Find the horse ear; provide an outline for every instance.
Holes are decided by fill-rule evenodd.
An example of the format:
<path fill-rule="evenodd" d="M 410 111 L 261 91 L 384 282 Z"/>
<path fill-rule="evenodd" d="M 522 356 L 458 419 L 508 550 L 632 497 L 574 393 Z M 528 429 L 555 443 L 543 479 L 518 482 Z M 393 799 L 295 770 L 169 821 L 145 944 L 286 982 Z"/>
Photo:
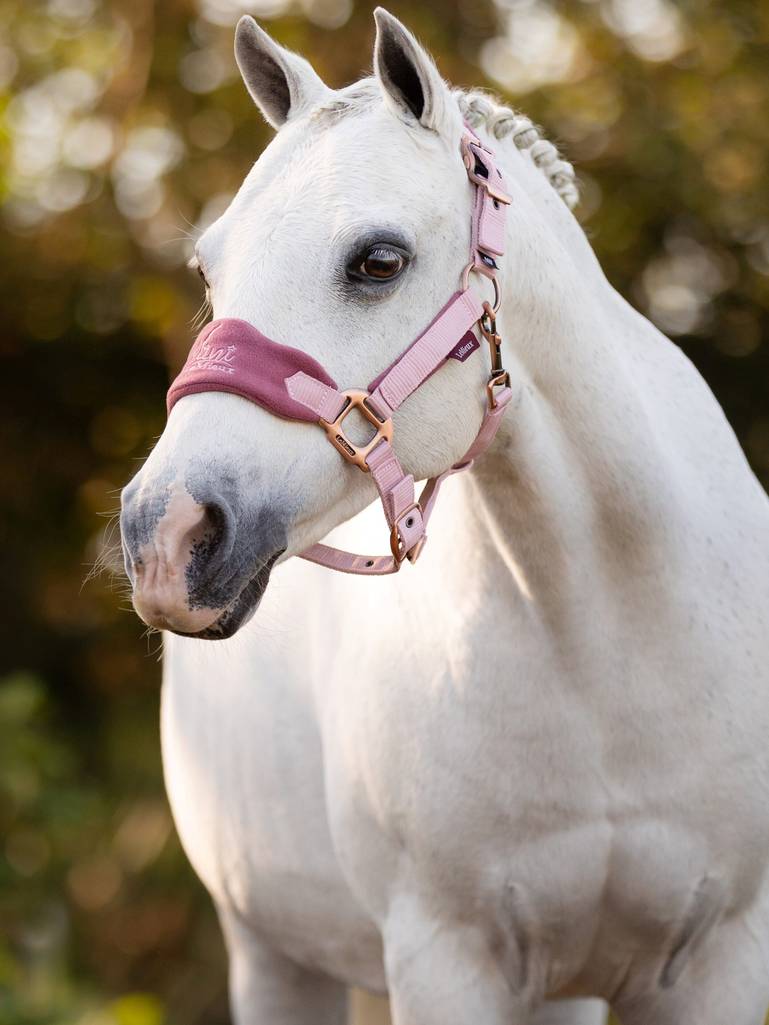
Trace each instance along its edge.
<path fill-rule="evenodd" d="M 376 38 L 374 50 L 374 72 L 384 92 L 385 98 L 395 109 L 399 115 L 405 113 L 417 119 L 423 126 L 438 131 L 442 126 L 446 113 L 448 90 L 429 55 L 399 20 L 379 6 L 374 12 L 376 27 Z"/>
<path fill-rule="evenodd" d="M 318 104 L 329 90 L 307 61 L 276 43 L 250 16 L 243 16 L 238 22 L 235 38 L 235 57 L 246 87 L 265 119 L 278 130 L 289 118 Z"/>

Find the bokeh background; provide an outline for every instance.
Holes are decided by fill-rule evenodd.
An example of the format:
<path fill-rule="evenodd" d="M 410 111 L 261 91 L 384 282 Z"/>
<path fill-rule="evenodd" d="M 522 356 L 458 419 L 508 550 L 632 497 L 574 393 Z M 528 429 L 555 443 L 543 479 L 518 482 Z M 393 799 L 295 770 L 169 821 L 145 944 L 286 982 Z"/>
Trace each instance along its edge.
<path fill-rule="evenodd" d="M 158 644 L 129 612 L 120 579 L 90 573 L 115 531 L 109 523 L 119 492 L 164 426 L 164 388 L 190 342 L 201 287 L 185 266 L 192 236 L 222 210 L 269 136 L 235 74 L 231 32 L 238 15 L 249 10 L 281 41 L 308 56 L 330 85 L 352 81 L 370 66 L 373 3 L 349 0 L 0 0 L 0 297 L 0 507 L 2 511 L 0 690 L 0 1025 L 225 1025 L 224 955 L 215 918 L 177 843 L 163 794 L 158 743 Z M 539 122 L 579 170 L 583 197 L 578 212 L 614 285 L 687 351 L 716 392 L 760 477 L 769 483 L 769 47 L 769 4 L 760 0 L 391 0 L 390 5 L 433 51 L 445 76 L 458 85 L 488 85 Z"/>

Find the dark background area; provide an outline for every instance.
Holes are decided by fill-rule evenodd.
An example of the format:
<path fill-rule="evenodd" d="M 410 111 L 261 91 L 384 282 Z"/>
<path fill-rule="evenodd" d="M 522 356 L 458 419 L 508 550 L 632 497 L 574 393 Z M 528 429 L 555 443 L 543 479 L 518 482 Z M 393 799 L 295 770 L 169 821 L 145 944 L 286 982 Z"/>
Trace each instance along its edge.
<path fill-rule="evenodd" d="M 0 468 L 2 627 L 0 702 L 0 1025 L 220 1025 L 225 1022 L 224 963 L 216 920 L 177 843 L 163 793 L 158 742 L 159 638 L 144 636 L 118 577 L 109 573 L 118 494 L 163 427 L 166 384 L 190 343 L 201 286 L 185 266 L 194 232 L 221 211 L 270 136 L 235 74 L 231 34 L 238 15 L 249 10 L 282 42 L 306 55 L 331 86 L 354 80 L 370 67 L 373 3 L 348 0 L 0 0 L 0 293 L 4 320 L 0 338 Z M 769 150 L 769 4 L 656 0 L 392 0 L 389 7 L 419 35 L 454 85 L 487 85 L 534 119 L 577 167 L 583 196 L 578 212 L 613 284 L 689 353 L 715 391 L 760 478 L 769 483 L 769 201 L 766 187 Z M 108 570 L 86 579 L 101 558 Z"/>

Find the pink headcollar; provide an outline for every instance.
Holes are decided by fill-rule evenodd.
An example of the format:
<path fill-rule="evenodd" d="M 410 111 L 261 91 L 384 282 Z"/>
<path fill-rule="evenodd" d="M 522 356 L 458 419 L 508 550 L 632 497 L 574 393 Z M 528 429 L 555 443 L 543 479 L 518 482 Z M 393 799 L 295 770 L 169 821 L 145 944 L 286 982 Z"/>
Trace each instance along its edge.
<path fill-rule="evenodd" d="M 364 390 L 342 390 L 317 361 L 298 349 L 274 342 L 245 321 L 230 318 L 213 321 L 198 335 L 183 369 L 168 390 L 167 412 L 185 395 L 211 390 L 235 393 L 286 419 L 319 423 L 340 455 L 371 475 L 378 489 L 391 535 L 391 556 L 357 556 L 319 543 L 301 553 L 301 557 L 336 570 L 360 574 L 381 575 L 397 572 L 405 558 L 414 563 L 426 542 L 426 526 L 442 482 L 453 473 L 466 469 L 491 444 L 511 395 L 508 375 L 502 367 L 495 317 L 500 305 L 496 259 L 504 254 L 506 208 L 511 199 L 502 191 L 503 179 L 492 154 L 468 127 L 462 141 L 462 158 L 475 191 L 472 225 L 471 259 L 464 272 L 462 286 L 403 354 Z M 477 348 L 476 325 L 491 347 L 492 371 L 487 387 L 487 408 L 477 437 L 463 458 L 439 476 L 429 480 L 416 501 L 413 475 L 405 474 L 392 447 L 392 414 L 448 358 L 463 360 Z M 365 446 L 357 446 L 344 434 L 343 419 L 356 407 L 376 431 Z M 471 271 L 491 279 L 496 295 L 495 307 L 481 301 L 467 285 Z"/>

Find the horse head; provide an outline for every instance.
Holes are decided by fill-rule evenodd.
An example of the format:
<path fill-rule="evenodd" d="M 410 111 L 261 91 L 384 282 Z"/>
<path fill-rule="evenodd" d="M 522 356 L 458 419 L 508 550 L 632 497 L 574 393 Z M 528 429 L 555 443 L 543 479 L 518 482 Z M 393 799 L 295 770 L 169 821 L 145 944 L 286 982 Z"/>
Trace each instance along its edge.
<path fill-rule="evenodd" d="M 238 23 L 235 56 L 249 93 L 276 132 L 226 211 L 198 240 L 195 256 L 216 319 L 236 319 L 318 361 L 343 388 L 365 385 L 394 361 L 458 288 L 471 239 L 472 191 L 459 153 L 464 121 L 457 103 L 426 52 L 396 19 L 380 9 L 376 13 L 374 76 L 335 92 L 324 84 L 305 60 L 279 46 L 247 16 Z M 165 430 L 144 466 L 123 491 L 121 530 L 135 608 L 145 623 L 184 634 L 215 638 L 230 636 L 254 613 L 275 563 L 301 552 L 367 505 L 375 495 L 370 478 L 342 460 L 315 425 L 283 419 L 235 394 L 207 391 L 185 395 L 172 409 Z M 397 455 L 416 480 L 445 471 L 466 451 L 482 420 L 486 363 L 458 358 L 428 380 L 395 416 Z M 195 353 L 199 364 L 226 373 L 234 350 L 213 338 Z M 351 435 L 365 437 L 371 426 L 354 411 L 344 425 Z"/>

